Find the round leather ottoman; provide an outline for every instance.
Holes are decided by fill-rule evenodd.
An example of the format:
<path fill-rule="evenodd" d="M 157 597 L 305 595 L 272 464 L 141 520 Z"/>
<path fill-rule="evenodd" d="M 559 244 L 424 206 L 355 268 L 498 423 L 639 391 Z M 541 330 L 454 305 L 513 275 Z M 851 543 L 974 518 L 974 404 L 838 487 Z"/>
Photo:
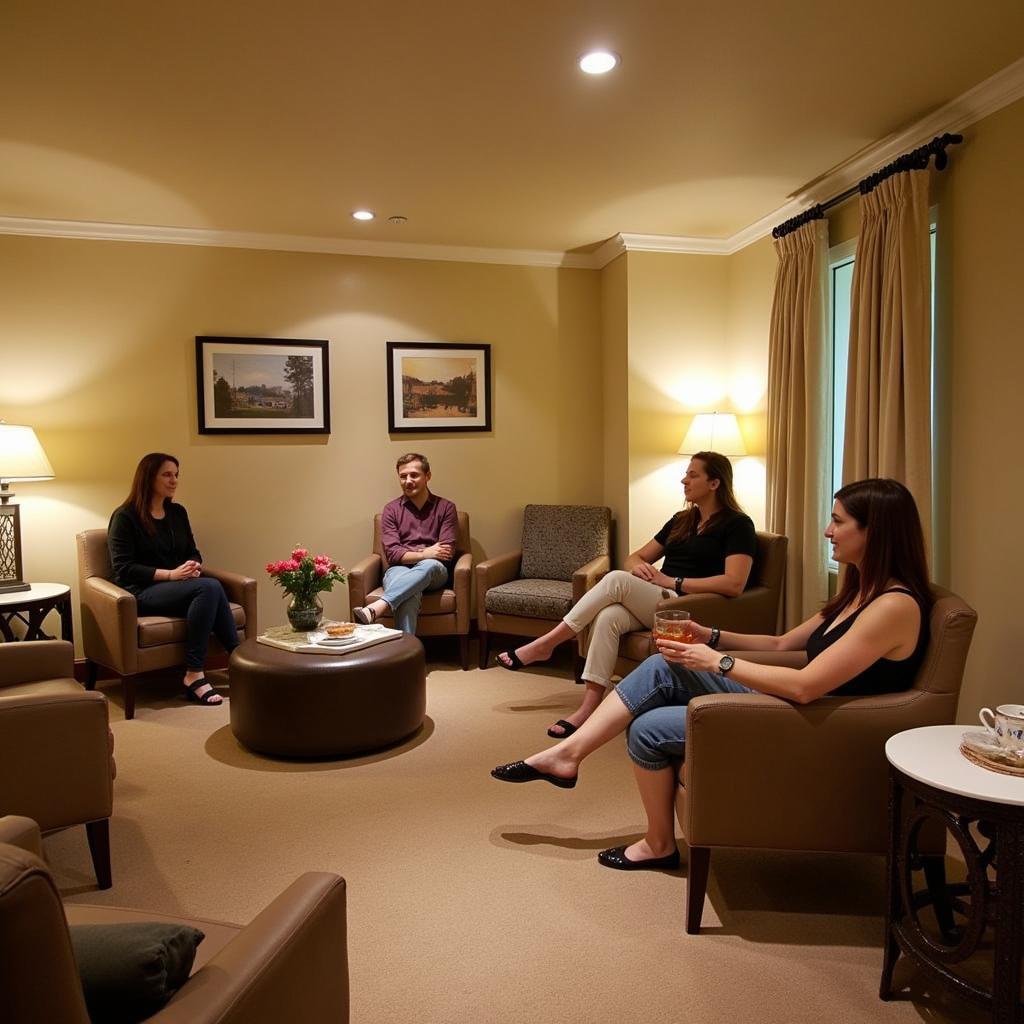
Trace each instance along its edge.
<path fill-rule="evenodd" d="M 233 651 L 230 661 L 230 725 L 236 739 L 256 752 L 289 757 L 340 757 L 385 747 L 414 733 L 424 722 L 426 698 L 424 651 L 419 639 L 407 635 L 346 654 L 314 654 L 292 653 L 247 639 Z"/>

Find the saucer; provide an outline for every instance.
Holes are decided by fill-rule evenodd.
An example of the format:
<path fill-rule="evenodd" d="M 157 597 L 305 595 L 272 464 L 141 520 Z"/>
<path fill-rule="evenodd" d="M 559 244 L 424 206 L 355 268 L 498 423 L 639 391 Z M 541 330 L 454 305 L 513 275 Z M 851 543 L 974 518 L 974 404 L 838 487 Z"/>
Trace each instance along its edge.
<path fill-rule="evenodd" d="M 355 634 L 347 637 L 325 637 L 319 640 L 315 641 L 316 645 L 332 648 L 336 648 L 345 647 L 353 643 L 357 642 L 359 638 Z"/>
<path fill-rule="evenodd" d="M 966 730 L 962 737 L 962 743 L 974 750 L 985 755 L 991 755 L 996 754 L 1005 755 L 1006 751 L 991 732 L 983 729 Z"/>

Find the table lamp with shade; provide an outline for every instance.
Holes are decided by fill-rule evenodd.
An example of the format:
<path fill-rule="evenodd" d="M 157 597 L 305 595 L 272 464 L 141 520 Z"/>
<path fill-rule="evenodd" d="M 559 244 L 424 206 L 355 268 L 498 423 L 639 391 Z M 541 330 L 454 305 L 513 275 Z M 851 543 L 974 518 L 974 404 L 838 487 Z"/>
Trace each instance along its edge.
<path fill-rule="evenodd" d="M 51 479 L 55 476 L 52 467 L 33 429 L 27 426 L 8 423 L 0 419 L 0 593 L 27 591 L 31 586 L 23 580 L 19 505 L 10 502 L 14 495 L 8 486 L 11 481 L 30 481 Z"/>
<path fill-rule="evenodd" d="M 676 454 L 691 455 L 701 451 L 712 451 L 730 457 L 745 456 L 747 452 L 735 414 L 702 413 L 695 416 Z"/>

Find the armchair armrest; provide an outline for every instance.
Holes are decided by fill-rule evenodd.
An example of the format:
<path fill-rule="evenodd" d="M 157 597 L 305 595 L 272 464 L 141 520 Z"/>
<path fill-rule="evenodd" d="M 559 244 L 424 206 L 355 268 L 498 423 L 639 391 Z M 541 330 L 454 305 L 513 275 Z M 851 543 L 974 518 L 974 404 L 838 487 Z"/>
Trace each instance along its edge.
<path fill-rule="evenodd" d="M 76 692 L 34 692 L 0 695 L 0 807 L 34 818 L 42 831 L 109 817 L 112 811 L 112 770 L 107 701 L 102 693 L 81 689 Z"/>
<path fill-rule="evenodd" d="M 804 706 L 761 694 L 727 694 L 700 696 L 689 703 L 686 716 L 685 807 L 681 824 L 690 845 L 877 852 L 885 850 L 887 765 L 883 747 L 890 736 L 905 729 L 930 722 L 930 703 L 939 717 L 946 706 L 921 690 L 867 697 L 825 697 Z"/>
<path fill-rule="evenodd" d="M 611 565 L 610 555 L 601 555 L 577 569 L 573 575 L 572 581 L 573 589 L 573 605 L 577 602 L 591 589 L 610 571 Z"/>
<path fill-rule="evenodd" d="M 250 638 L 258 635 L 258 622 L 257 580 L 241 574 L 204 566 L 201 574 L 220 581 L 230 601 L 241 606 L 245 614 L 245 635 Z"/>
<path fill-rule="evenodd" d="M 43 857 L 41 835 L 39 828 L 35 821 L 27 817 L 16 815 L 7 815 L 0 818 L 0 843 L 15 846 L 42 859 Z"/>
<path fill-rule="evenodd" d="M 0 659 L 0 689 L 6 686 L 58 678 L 74 678 L 74 646 L 66 641 L 48 640 L 5 644 Z"/>
<path fill-rule="evenodd" d="M 456 626 L 458 633 L 463 634 L 468 633 L 471 615 L 471 591 L 473 558 L 471 552 L 464 552 L 458 556 L 453 569 L 453 587 L 456 597 Z"/>
<path fill-rule="evenodd" d="M 716 626 L 721 629 L 736 632 L 776 634 L 774 620 L 770 622 L 773 596 L 766 587 L 755 587 L 734 598 L 716 594 L 690 594 L 669 598 L 658 603 L 658 609 L 680 609 L 689 611 L 694 619 L 703 625 Z"/>
<path fill-rule="evenodd" d="M 380 586 L 383 575 L 383 560 L 379 554 L 371 554 L 360 561 L 347 572 L 350 610 L 351 616 L 351 608 L 365 605 L 367 601 L 367 595 Z"/>
<path fill-rule="evenodd" d="M 278 1024 L 285 1020 L 299 1022 L 328 1021 L 345 1024 L 349 1021 L 349 995 L 347 949 L 346 892 L 344 879 L 328 873 L 307 873 L 298 878 L 217 954 L 190 978 L 168 1004 L 151 1019 L 158 1024 Z"/>
<path fill-rule="evenodd" d="M 84 652 L 87 658 L 113 669 L 122 676 L 135 674 L 138 669 L 137 620 L 138 616 L 136 599 L 130 592 L 103 578 L 94 576 L 81 580 L 80 591 Z"/>
<path fill-rule="evenodd" d="M 477 563 L 476 570 L 478 616 L 478 628 L 483 628 L 486 621 L 486 607 L 485 603 L 487 590 L 518 578 L 522 561 L 522 550 L 517 550 Z"/>

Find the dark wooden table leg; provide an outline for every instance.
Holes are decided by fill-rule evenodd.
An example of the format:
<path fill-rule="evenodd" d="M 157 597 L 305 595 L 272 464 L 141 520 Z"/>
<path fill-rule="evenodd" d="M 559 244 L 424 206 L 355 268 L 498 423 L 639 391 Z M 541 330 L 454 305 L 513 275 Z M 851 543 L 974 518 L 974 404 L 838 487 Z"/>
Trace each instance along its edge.
<path fill-rule="evenodd" d="M 1024 935 L 1024 840 L 1024 826 L 1018 823 L 999 822 L 997 826 L 996 876 L 997 900 L 994 952 L 993 1003 L 993 1024 L 1017 1024 L 1021 1019 L 1021 977 L 1022 939 Z"/>
<path fill-rule="evenodd" d="M 70 594 L 58 600 L 57 607 L 61 620 L 61 631 L 62 639 L 68 642 L 74 643 L 74 633 L 72 608 Z"/>
<path fill-rule="evenodd" d="M 0 613 L 0 634 L 2 634 L 6 642 L 14 642 L 16 638 L 10 625 L 10 621 L 13 615 L 6 613 Z"/>
<path fill-rule="evenodd" d="M 901 825 L 902 789 L 890 771 L 889 784 L 889 844 L 887 854 L 887 901 L 886 906 L 884 951 L 879 996 L 885 1001 L 892 997 L 892 974 L 900 952 L 894 929 L 901 912 L 901 891 L 899 883 L 897 850 L 902 840 Z"/>

